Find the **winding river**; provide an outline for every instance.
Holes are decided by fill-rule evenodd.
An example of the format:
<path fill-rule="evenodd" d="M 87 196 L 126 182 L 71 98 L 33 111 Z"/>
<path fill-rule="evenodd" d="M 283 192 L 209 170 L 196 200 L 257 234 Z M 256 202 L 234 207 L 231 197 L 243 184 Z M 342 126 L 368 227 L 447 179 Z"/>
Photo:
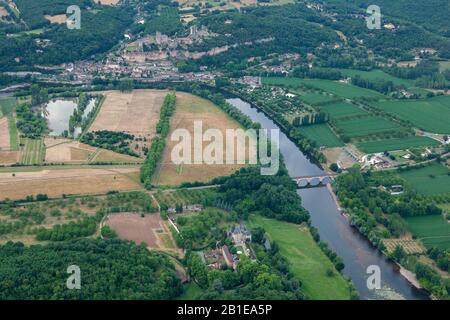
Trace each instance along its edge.
<path fill-rule="evenodd" d="M 355 228 L 351 227 L 347 218 L 341 214 L 329 189 L 324 187 L 298 190 L 298 194 L 302 199 L 303 206 L 310 212 L 312 225 L 318 229 L 321 239 L 328 243 L 329 247 L 337 253 L 343 259 L 345 266 L 343 273 L 346 277 L 350 277 L 359 293 L 361 299 L 427 299 L 427 295 L 414 287 L 400 274 L 398 266 L 390 261 L 378 250 L 371 245 L 366 238 L 359 233 Z M 280 151 L 283 157 L 290 176 L 309 176 L 324 173 L 319 167 L 311 162 L 287 136 L 280 129 Z M 264 129 L 278 129 L 277 125 L 263 113 L 240 99 L 235 98 L 226 100 L 240 110 L 254 121 L 260 123 Z M 379 266 L 381 273 L 381 289 L 369 290 L 366 284 L 369 275 L 366 271 L 367 267 L 373 265 Z"/>

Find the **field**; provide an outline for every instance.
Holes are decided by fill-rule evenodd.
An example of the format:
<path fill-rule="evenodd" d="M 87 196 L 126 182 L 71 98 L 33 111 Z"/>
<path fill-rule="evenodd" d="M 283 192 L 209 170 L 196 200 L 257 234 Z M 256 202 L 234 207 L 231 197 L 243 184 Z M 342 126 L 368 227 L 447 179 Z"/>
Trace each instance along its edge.
<path fill-rule="evenodd" d="M 252 216 L 250 220 L 249 226 L 254 227 L 260 226 L 264 228 L 271 238 L 278 244 L 280 252 L 290 263 L 290 271 L 303 283 L 302 290 L 312 299 L 331 299 L 335 300 L 342 299 L 349 299 L 349 290 L 348 285 L 342 276 L 335 270 L 333 265 L 320 249 L 314 241 L 307 228 L 297 225 L 276 220 L 266 218 L 259 216 Z M 334 276 L 327 276 L 327 270 L 334 270 Z"/>
<path fill-rule="evenodd" d="M 449 174 L 450 170 L 442 165 L 436 163 L 432 163 L 434 164 L 418 169 L 414 169 L 400 173 L 400 176 L 408 182 L 412 187 L 416 189 L 418 193 L 425 195 L 430 195 L 441 194 L 450 192 L 450 176 Z"/>
<path fill-rule="evenodd" d="M 415 126 L 423 130 L 436 133 L 446 134 L 450 133 L 450 127 L 449 123 L 450 115 L 450 96 L 439 96 L 437 97 L 422 100 L 384 101 L 373 103 L 374 106 L 382 110 L 397 116 L 402 119 L 409 121 Z"/>
<path fill-rule="evenodd" d="M 390 139 L 374 141 L 362 142 L 356 144 L 357 148 L 366 153 L 375 153 L 387 151 L 404 150 L 410 148 L 420 147 L 427 146 L 437 146 L 441 144 L 437 141 L 428 137 L 412 136 L 411 137 Z"/>
<path fill-rule="evenodd" d="M 225 113 L 211 102 L 207 100 L 185 93 L 177 92 L 177 99 L 175 112 L 171 119 L 171 132 L 168 137 L 166 147 L 163 155 L 163 159 L 157 172 L 155 173 L 153 183 L 161 185 L 169 185 L 173 186 L 178 185 L 184 182 L 192 182 L 199 181 L 206 182 L 215 177 L 222 176 L 228 176 L 245 165 L 241 164 L 216 164 L 194 163 L 194 159 L 192 156 L 192 164 L 175 165 L 171 159 L 171 154 L 174 147 L 180 143 L 176 141 L 171 141 L 170 137 L 176 129 L 187 129 L 192 137 L 191 154 L 200 146 L 195 146 L 193 135 L 194 125 L 194 121 L 202 121 L 203 132 L 208 129 L 218 129 L 222 134 L 225 142 L 225 133 L 226 129 L 236 129 L 240 127 L 238 123 L 232 119 Z M 211 142 L 203 142 L 203 147 L 206 148 Z M 223 155 L 225 156 L 225 145 Z"/>
<path fill-rule="evenodd" d="M 302 95 L 300 96 L 301 100 L 310 105 L 316 105 L 330 102 L 336 100 L 336 98 L 332 96 L 320 93 L 312 92 L 303 93 L 298 91 L 299 90 L 293 90 L 293 94 L 294 93 Z"/>
<path fill-rule="evenodd" d="M 25 164 L 33 165 L 40 164 L 43 162 L 45 155 L 45 147 L 42 139 L 31 139 L 25 138 L 20 141 L 24 144 L 23 150 L 21 152 L 21 156 L 20 163 Z"/>
<path fill-rule="evenodd" d="M 409 87 L 413 85 L 412 81 L 405 79 L 398 78 L 388 74 L 380 70 L 365 71 L 350 69 L 336 69 L 338 70 L 344 75 L 348 77 L 354 77 L 358 75 L 359 76 L 363 79 L 372 80 L 382 79 L 386 81 L 391 81 L 395 84 L 394 85 L 398 86 L 402 85 L 408 88 Z"/>
<path fill-rule="evenodd" d="M 368 112 L 363 109 L 351 104 L 343 102 L 339 102 L 335 103 L 322 105 L 319 108 L 320 110 L 329 114 L 332 119 L 337 119 L 356 116 L 367 115 L 368 115 Z"/>
<path fill-rule="evenodd" d="M 159 213 L 145 214 L 143 218 L 139 213 L 122 213 L 118 214 L 112 214 L 108 216 L 105 222 L 108 226 L 115 230 L 119 238 L 133 241 L 138 244 L 145 243 L 149 249 L 153 249 L 167 251 L 176 251 L 176 247 L 170 231 L 165 221 L 162 220 Z"/>
<path fill-rule="evenodd" d="M 405 220 L 411 233 L 415 236 L 428 248 L 434 247 L 438 247 L 442 249 L 450 249 L 450 225 L 442 216 L 438 215 L 434 215 L 432 216 L 411 217 L 405 218 Z"/>
<path fill-rule="evenodd" d="M 317 88 L 322 90 L 333 94 L 337 96 L 346 98 L 351 99 L 361 97 L 383 98 L 385 96 L 377 92 L 348 84 L 338 82 L 329 80 L 309 79 L 291 78 L 283 77 L 268 77 L 263 79 L 263 84 L 272 85 L 287 86 L 291 86 L 295 87 L 297 86 L 304 85 L 310 87 Z"/>
<path fill-rule="evenodd" d="M 123 132 L 132 134 L 140 138 L 144 138 L 149 141 L 154 136 L 156 125 L 159 119 L 159 112 L 163 101 L 167 93 L 165 90 L 135 90 L 129 93 L 123 93 L 119 91 L 113 91 L 101 92 L 106 98 L 96 118 L 88 130 L 89 132 L 103 130 Z"/>
<path fill-rule="evenodd" d="M 1 98 L 0 101 L 0 117 L 4 116 L 8 116 L 11 115 L 15 105 L 16 100 L 14 99 L 16 98 Z"/>
<path fill-rule="evenodd" d="M 305 135 L 308 138 L 316 142 L 319 146 L 330 147 L 336 147 L 343 146 L 343 144 L 330 128 L 327 124 L 314 124 L 316 125 L 301 126 L 300 129 L 301 133 Z"/>
<path fill-rule="evenodd" d="M 450 69 L 450 61 L 440 61 L 439 63 L 440 71 L 444 71 L 448 69 Z"/>
<path fill-rule="evenodd" d="M 0 151 L 3 150 L 9 150 L 10 148 L 10 138 L 9 129 L 8 120 L 6 117 L 2 117 L 1 119 L 0 117 Z"/>
<path fill-rule="evenodd" d="M 55 16 L 45 15 L 44 17 L 53 24 L 62 24 L 66 23 L 67 19 L 67 16 L 65 14 L 61 14 L 59 15 L 53 15 Z"/>
<path fill-rule="evenodd" d="M 337 127 L 341 129 L 344 135 L 350 138 L 362 137 L 392 131 L 397 131 L 403 128 L 395 123 L 387 120 L 381 117 L 375 116 L 367 116 L 367 117 L 347 119 L 337 120 L 335 122 Z"/>
<path fill-rule="evenodd" d="M 50 169 L 31 171 L 22 171 L 0 172 L 0 201 L 7 198 L 15 200 L 22 199 L 29 195 L 46 194 L 52 198 L 64 195 L 97 194 L 103 194 L 112 191 L 127 191 L 140 189 L 142 188 L 138 182 L 139 168 L 96 169 L 88 168 L 78 169 L 69 168 L 65 169 Z"/>

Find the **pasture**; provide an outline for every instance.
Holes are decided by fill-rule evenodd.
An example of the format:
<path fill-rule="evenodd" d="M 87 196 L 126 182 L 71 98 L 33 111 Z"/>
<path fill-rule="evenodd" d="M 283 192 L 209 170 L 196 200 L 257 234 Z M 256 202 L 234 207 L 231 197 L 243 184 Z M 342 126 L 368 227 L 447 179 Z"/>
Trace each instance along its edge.
<path fill-rule="evenodd" d="M 0 172 L 0 201 L 8 198 L 14 200 L 24 199 L 28 195 L 46 194 L 52 198 L 60 197 L 63 195 L 73 195 L 104 194 L 110 191 L 128 191 L 137 190 L 142 188 L 138 181 L 139 168 L 88 168 L 76 169 L 72 168 L 62 169 L 53 169 L 6 172 Z"/>
<path fill-rule="evenodd" d="M 332 119 L 337 119 L 357 116 L 366 115 L 370 114 L 365 110 L 352 104 L 347 103 L 343 102 L 336 102 L 338 103 L 333 103 L 322 105 L 317 108 L 324 112 L 328 113 Z"/>
<path fill-rule="evenodd" d="M 349 119 L 341 119 L 335 120 L 336 125 L 342 132 L 346 137 L 353 138 L 362 137 L 380 134 L 390 132 L 402 130 L 403 128 L 399 125 L 393 122 L 378 116 L 368 116 L 366 117 L 355 118 Z"/>
<path fill-rule="evenodd" d="M 241 126 L 218 107 L 209 101 L 187 93 L 177 92 L 176 108 L 171 120 L 171 131 L 168 136 L 162 160 L 153 178 L 153 183 L 157 185 L 162 185 L 177 186 L 184 182 L 196 182 L 194 181 L 206 182 L 216 177 L 230 175 L 246 164 L 239 164 L 225 164 L 226 146 L 226 129 L 237 129 Z M 199 150 L 200 146 L 194 143 L 194 122 L 202 122 L 202 134 L 208 129 L 216 129 L 221 132 L 224 140 L 223 153 L 224 164 L 217 164 L 195 163 L 193 155 L 195 150 Z M 184 129 L 188 131 L 190 135 L 192 143 L 188 147 L 191 151 L 191 164 L 187 164 L 177 165 L 172 162 L 172 152 L 173 148 L 181 143 L 178 141 L 172 141 L 171 136 L 176 129 Z M 202 148 L 203 152 L 211 142 L 203 141 Z M 234 139 L 236 149 L 238 139 Z"/>
<path fill-rule="evenodd" d="M 409 217 L 403 219 L 406 221 L 408 228 L 414 236 L 424 244 L 426 248 L 437 247 L 441 249 L 450 249 L 450 224 L 440 215 L 433 215 L 431 216 Z"/>
<path fill-rule="evenodd" d="M 331 129 L 328 124 L 316 124 L 314 125 L 302 126 L 299 128 L 302 134 L 303 134 L 309 139 L 316 142 L 318 146 L 331 147 L 338 147 L 344 145 L 334 133 Z"/>
<path fill-rule="evenodd" d="M 263 84 L 279 86 L 292 87 L 305 86 L 320 89 L 326 92 L 331 93 L 339 97 L 342 97 L 350 99 L 361 97 L 377 98 L 381 98 L 385 97 L 385 96 L 375 91 L 362 88 L 353 85 L 330 80 L 312 79 L 305 79 L 285 77 L 265 77 L 267 78 L 262 78 Z"/>
<path fill-rule="evenodd" d="M 356 143 L 357 148 L 366 153 L 375 153 L 387 151 L 404 150 L 411 148 L 421 147 L 428 146 L 433 147 L 441 145 L 439 142 L 435 140 L 428 137 L 416 136 L 410 136 L 412 137 L 398 138 L 388 139 L 362 142 Z"/>
<path fill-rule="evenodd" d="M 403 100 L 381 101 L 372 103 L 373 106 L 393 115 L 397 116 L 402 119 L 410 122 L 415 126 L 420 129 L 431 132 L 445 134 L 450 133 L 450 96 L 440 96 L 421 100 Z"/>
<path fill-rule="evenodd" d="M 437 163 L 433 163 L 429 165 L 422 168 L 415 169 L 411 169 L 400 173 L 400 176 L 419 193 L 423 195 L 433 195 L 446 193 L 450 192 L 450 180 L 449 169 L 442 165 Z"/>
<path fill-rule="evenodd" d="M 289 263 L 289 269 L 295 277 L 302 282 L 302 289 L 310 299 L 325 299 L 340 300 L 349 299 L 349 288 L 347 283 L 342 276 L 335 269 L 332 263 L 321 250 L 314 241 L 307 227 L 254 215 L 249 218 L 249 227 L 262 227 L 272 240 L 276 242 L 279 248 L 281 255 L 287 259 Z M 333 272 L 332 276 L 326 275 L 329 270 Z"/>

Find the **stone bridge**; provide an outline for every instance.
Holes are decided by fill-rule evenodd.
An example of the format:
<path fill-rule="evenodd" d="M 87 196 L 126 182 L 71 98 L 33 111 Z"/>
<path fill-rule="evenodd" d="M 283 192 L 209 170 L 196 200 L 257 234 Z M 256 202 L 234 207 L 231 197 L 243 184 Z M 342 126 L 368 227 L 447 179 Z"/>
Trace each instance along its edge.
<path fill-rule="evenodd" d="M 303 189 L 312 188 L 323 187 L 327 185 L 332 183 L 332 182 L 338 174 L 324 174 L 322 175 L 310 176 L 306 176 L 294 177 L 293 179 L 296 183 L 298 187 L 298 189 Z"/>

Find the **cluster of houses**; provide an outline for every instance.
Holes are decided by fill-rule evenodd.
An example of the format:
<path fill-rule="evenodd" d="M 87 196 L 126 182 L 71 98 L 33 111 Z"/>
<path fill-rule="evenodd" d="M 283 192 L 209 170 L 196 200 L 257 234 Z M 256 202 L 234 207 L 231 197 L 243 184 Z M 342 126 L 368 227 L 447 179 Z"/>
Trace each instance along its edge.
<path fill-rule="evenodd" d="M 256 261 L 256 258 L 249 244 L 252 238 L 251 232 L 242 224 L 233 226 L 227 233 L 227 236 L 233 243 L 234 250 L 230 250 L 229 245 L 218 246 L 214 249 L 200 253 L 202 259 L 207 266 L 213 268 L 218 269 L 225 265 L 235 270 L 239 261 L 241 256 L 244 255 L 251 259 L 252 261 Z"/>

